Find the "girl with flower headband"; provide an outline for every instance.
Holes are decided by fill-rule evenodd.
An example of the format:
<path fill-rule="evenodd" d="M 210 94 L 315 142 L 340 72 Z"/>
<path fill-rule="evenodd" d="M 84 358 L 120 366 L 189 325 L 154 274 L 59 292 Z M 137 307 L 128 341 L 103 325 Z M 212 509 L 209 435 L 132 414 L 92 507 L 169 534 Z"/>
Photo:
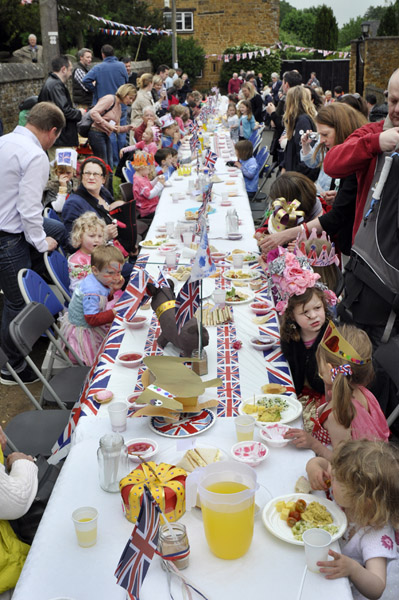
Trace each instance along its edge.
<path fill-rule="evenodd" d="M 316 350 L 327 326 L 328 320 L 331 316 L 330 308 L 336 301 L 335 295 L 319 282 L 320 276 L 313 272 L 306 257 L 297 257 L 292 253 L 279 248 L 280 255 L 265 267 L 269 276 L 277 301 L 276 308 L 281 315 L 280 330 L 282 351 L 290 367 L 296 393 L 304 408 L 303 414 L 305 430 L 312 431 L 313 425 L 310 419 L 315 413 L 316 407 L 324 401 L 324 381 L 319 377 L 316 359 Z"/>
<path fill-rule="evenodd" d="M 360 440 L 354 441 L 350 440 L 340 444 L 334 452 L 331 464 L 324 458 L 311 459 L 308 465 L 315 461 L 321 462 L 332 482 L 332 489 L 335 501 L 342 507 L 348 518 L 348 527 L 340 541 L 341 553 L 329 550 L 330 560 L 318 562 L 320 573 L 328 579 L 334 579 L 347 576 L 350 580 L 354 600 L 377 598 L 384 600 L 396 600 L 399 586 L 399 533 L 393 529 L 399 529 L 399 449 L 379 441 Z"/>
<path fill-rule="evenodd" d="M 136 172 L 135 173 L 133 183 L 133 194 L 138 212 L 141 217 L 148 217 L 152 219 L 159 201 L 161 193 L 165 184 L 165 177 L 161 175 L 150 181 L 150 174 L 154 167 L 154 156 L 145 152 L 136 152 L 132 164 Z"/>
<path fill-rule="evenodd" d="M 298 448 L 310 448 L 319 456 L 330 460 L 332 456 L 331 448 L 335 448 L 339 442 L 349 439 L 367 439 L 388 441 L 390 433 L 385 417 L 376 398 L 366 387 L 372 381 L 374 373 L 372 363 L 372 345 L 366 333 L 362 330 L 350 325 L 342 325 L 339 329 L 330 321 L 318 348 L 316 355 L 319 373 L 324 382 L 328 399 L 326 403 L 318 408 L 314 419 L 314 427 L 311 435 L 299 429 L 291 429 L 286 435 Z"/>

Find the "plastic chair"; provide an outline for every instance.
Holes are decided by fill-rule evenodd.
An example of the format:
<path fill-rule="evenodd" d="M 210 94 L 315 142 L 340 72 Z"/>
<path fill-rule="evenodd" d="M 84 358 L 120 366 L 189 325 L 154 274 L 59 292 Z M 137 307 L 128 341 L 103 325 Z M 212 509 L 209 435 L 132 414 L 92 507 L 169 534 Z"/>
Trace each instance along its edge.
<path fill-rule="evenodd" d="M 133 188 L 132 183 L 128 182 L 124 182 L 126 183 L 121 183 L 119 186 L 123 200 L 126 202 L 133 200 Z"/>
<path fill-rule="evenodd" d="M 84 366 L 56 324 L 54 317 L 44 304 L 36 302 L 30 302 L 13 320 L 10 324 L 10 335 L 15 345 L 21 354 L 43 384 L 42 400 L 51 403 L 57 403 L 60 408 L 72 407 L 75 402 L 79 399 L 81 390 L 88 374 L 89 367 Z M 59 354 L 68 366 L 53 376 L 49 375 L 47 379 L 30 357 L 34 345 L 44 333 Z M 79 366 L 74 366 L 65 349 L 73 355 Z M 55 331 L 57 337 L 52 333 L 51 328 Z"/>
<path fill-rule="evenodd" d="M 64 298 L 66 302 L 70 302 L 71 298 L 70 289 L 70 281 L 68 269 L 68 261 L 59 251 L 54 251 L 50 253 L 46 252 L 44 254 L 44 262 L 48 273 L 54 283 Z"/>
<path fill-rule="evenodd" d="M 133 185 L 133 179 L 135 171 L 133 167 L 132 166 L 130 161 L 127 161 L 125 166 L 122 168 L 122 172 L 126 180 L 126 182 L 128 182 Z"/>
<path fill-rule="evenodd" d="M 38 302 L 45 305 L 52 315 L 55 316 L 64 310 L 65 306 L 58 299 L 47 283 L 34 271 L 30 269 L 21 269 L 18 274 L 18 283 L 20 291 L 26 304 L 33 302 Z"/>
<path fill-rule="evenodd" d="M 57 221 L 62 222 L 59 216 L 56 211 L 52 208 L 50 207 L 46 207 L 44 210 L 43 215 L 44 213 L 44 217 L 52 219 Z"/>

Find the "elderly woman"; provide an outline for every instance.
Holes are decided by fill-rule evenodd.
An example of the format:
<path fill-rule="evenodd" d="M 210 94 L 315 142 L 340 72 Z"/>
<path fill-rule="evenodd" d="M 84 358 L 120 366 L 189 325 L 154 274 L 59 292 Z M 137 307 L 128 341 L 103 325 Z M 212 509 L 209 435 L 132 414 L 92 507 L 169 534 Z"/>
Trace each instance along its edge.
<path fill-rule="evenodd" d="M 90 111 L 93 122 L 88 135 L 88 139 L 94 155 L 104 160 L 112 168 L 113 164 L 112 147 L 110 136 L 113 133 L 122 133 L 132 130 L 132 125 L 120 125 L 122 111 L 120 106 L 125 105 L 131 105 L 136 93 L 135 87 L 131 84 L 124 84 L 117 89 L 116 95 L 108 94 L 102 97 Z M 109 186 L 112 191 L 112 177 L 110 177 Z"/>
<path fill-rule="evenodd" d="M 137 81 L 138 88 L 139 88 L 136 99 L 132 105 L 131 119 L 131 123 L 135 129 L 143 122 L 143 108 L 150 107 L 155 111 L 155 103 L 152 96 L 153 76 L 151 73 L 144 73 Z"/>
<path fill-rule="evenodd" d="M 262 97 L 258 93 L 252 83 L 247 82 L 242 85 L 240 92 L 245 100 L 249 100 L 251 102 L 252 112 L 256 121 L 260 124 L 263 120 L 262 112 L 263 108 L 263 104 Z"/>
<path fill-rule="evenodd" d="M 109 168 L 100 158 L 90 157 L 81 164 L 81 183 L 77 190 L 69 196 L 63 207 L 62 216 L 65 227 L 70 235 L 75 220 L 84 213 L 88 211 L 93 211 L 106 222 L 106 234 L 108 241 L 113 240 L 115 245 L 123 251 L 125 256 L 135 254 L 137 236 L 135 224 L 135 208 L 133 202 L 114 202 L 112 195 L 105 186 L 107 179 Z M 127 227 L 119 227 L 114 221 L 116 219 Z"/>

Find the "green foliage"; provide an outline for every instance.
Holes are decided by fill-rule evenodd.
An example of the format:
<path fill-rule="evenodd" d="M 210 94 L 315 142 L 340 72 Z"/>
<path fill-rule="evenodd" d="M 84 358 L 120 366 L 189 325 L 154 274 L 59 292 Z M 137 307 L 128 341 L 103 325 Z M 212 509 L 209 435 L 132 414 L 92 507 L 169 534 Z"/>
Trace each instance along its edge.
<path fill-rule="evenodd" d="M 341 49 L 348 46 L 352 40 L 359 38 L 361 35 L 361 24 L 365 19 L 359 15 L 356 19 L 352 18 L 339 30 L 338 41 L 338 48 Z"/>
<path fill-rule="evenodd" d="M 280 0 L 280 19 L 279 24 L 280 22 L 280 28 L 283 21 L 287 14 L 291 11 L 295 11 L 296 10 L 290 3 L 285 0 Z"/>
<path fill-rule="evenodd" d="M 395 4 L 387 7 L 381 18 L 381 19 L 377 33 L 378 36 L 398 36 L 398 31 L 397 10 Z"/>
<path fill-rule="evenodd" d="M 367 20 L 381 20 L 387 8 L 386 6 L 370 6 L 366 11 L 362 20 L 364 21 Z"/>
<path fill-rule="evenodd" d="M 300 45 L 307 46 L 314 46 L 313 36 L 314 38 L 314 29 L 316 21 L 316 10 L 312 7 L 311 9 L 295 10 L 295 9 L 287 13 L 281 25 L 282 29 L 294 35 L 297 39 L 301 41 Z"/>
<path fill-rule="evenodd" d="M 38 4 L 24 5 L 15 0 L 0 0 L 0 50 L 11 52 L 23 46 L 28 44 L 28 38 L 29 34 L 33 33 L 37 36 L 39 45 L 41 42 L 40 20 Z"/>
<path fill-rule="evenodd" d="M 228 82 L 234 73 L 242 69 L 246 71 L 254 70 L 256 74 L 260 72 L 263 73 L 263 78 L 264 82 L 270 82 L 270 77 L 272 72 L 280 73 L 281 61 L 279 52 L 273 52 L 269 55 L 265 54 L 263 58 L 259 53 L 256 58 L 242 60 L 238 61 L 234 59 L 227 63 L 223 63 L 221 71 L 219 85 L 226 90 Z M 222 54 L 240 54 L 262 49 L 262 46 L 253 45 L 253 44 L 244 43 L 238 46 L 229 47 L 224 50 Z"/>
<path fill-rule="evenodd" d="M 205 63 L 205 54 L 204 50 L 197 40 L 193 38 L 189 38 L 177 36 L 177 50 L 179 67 L 188 74 L 192 85 L 204 67 Z M 152 62 L 155 69 L 162 64 L 172 65 L 172 40 L 171 36 L 163 36 L 157 43 L 153 43 L 148 49 L 148 57 Z"/>
<path fill-rule="evenodd" d="M 316 19 L 314 31 L 314 47 L 327 50 L 336 50 L 338 41 L 338 25 L 333 10 L 325 5 L 322 5 L 319 9 Z"/>

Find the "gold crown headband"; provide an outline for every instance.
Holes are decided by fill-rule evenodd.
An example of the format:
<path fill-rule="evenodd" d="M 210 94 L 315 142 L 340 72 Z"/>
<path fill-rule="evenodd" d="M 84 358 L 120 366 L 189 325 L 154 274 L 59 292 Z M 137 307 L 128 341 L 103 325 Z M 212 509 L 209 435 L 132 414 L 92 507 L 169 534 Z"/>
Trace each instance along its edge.
<path fill-rule="evenodd" d="M 327 328 L 321 341 L 320 346 L 332 354 L 359 365 L 368 364 L 371 360 L 371 358 L 363 359 L 358 353 L 343 337 L 339 332 L 335 325 L 332 321 L 329 321 Z"/>

